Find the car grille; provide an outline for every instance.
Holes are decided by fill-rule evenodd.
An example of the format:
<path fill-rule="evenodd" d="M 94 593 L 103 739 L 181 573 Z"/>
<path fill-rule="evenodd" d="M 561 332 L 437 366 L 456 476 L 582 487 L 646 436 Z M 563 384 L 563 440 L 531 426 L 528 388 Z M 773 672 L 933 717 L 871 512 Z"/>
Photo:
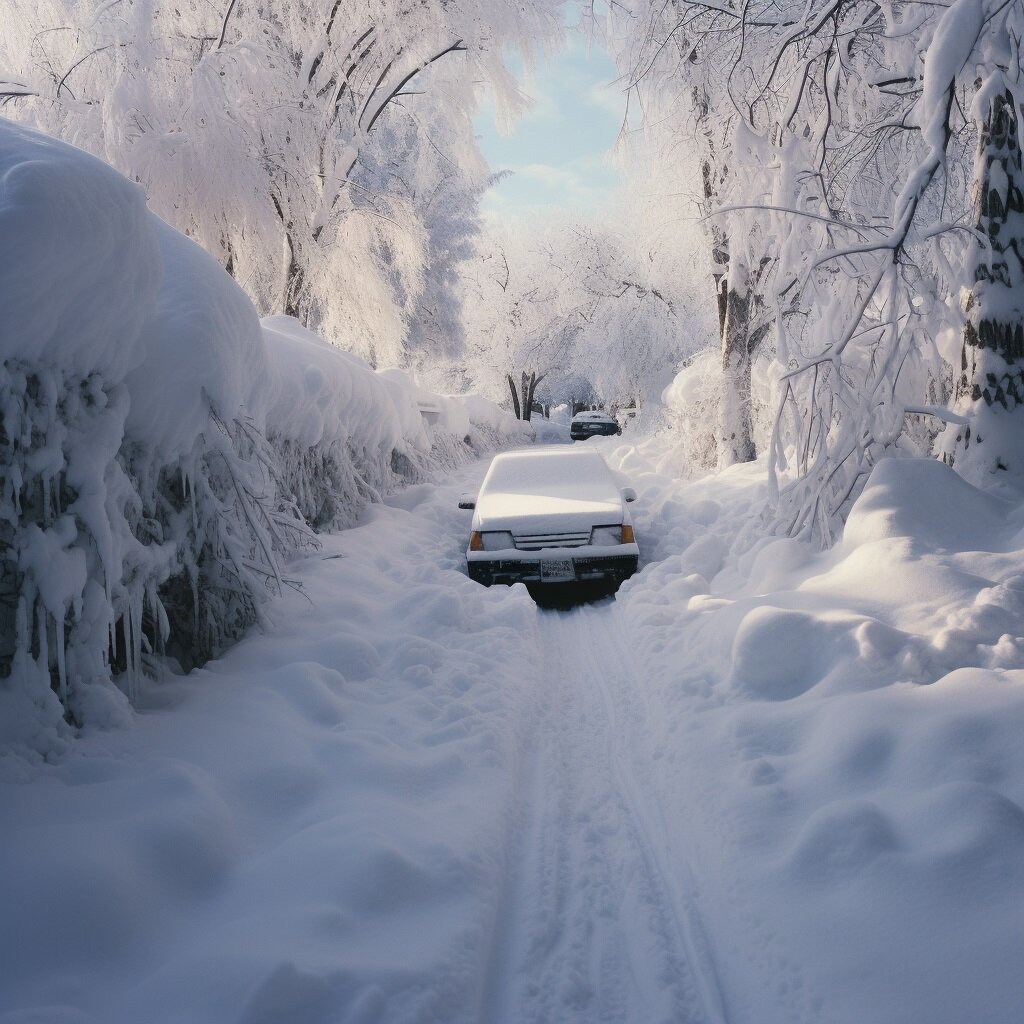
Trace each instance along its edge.
<path fill-rule="evenodd" d="M 589 545 L 591 534 L 589 530 L 585 532 L 537 534 L 524 534 L 514 535 L 515 548 L 519 550 L 537 550 L 554 547 L 580 547 Z"/>

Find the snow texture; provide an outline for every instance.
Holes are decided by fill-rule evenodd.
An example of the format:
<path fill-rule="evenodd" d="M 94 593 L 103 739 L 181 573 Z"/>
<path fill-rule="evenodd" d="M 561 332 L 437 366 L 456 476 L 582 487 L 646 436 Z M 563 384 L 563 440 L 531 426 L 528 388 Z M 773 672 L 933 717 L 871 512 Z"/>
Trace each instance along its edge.
<path fill-rule="evenodd" d="M 541 534 L 558 532 L 589 531 L 593 526 L 618 525 L 627 520 L 622 495 L 601 455 L 595 452 L 580 452 L 556 449 L 550 450 L 505 453 L 495 457 L 481 487 L 474 517 L 474 528 L 481 530 L 509 530 L 515 533 Z"/>
<path fill-rule="evenodd" d="M 441 484 L 407 487 L 292 568 L 306 594 L 284 593 L 272 624 L 188 677 L 141 683 L 140 712 L 124 730 L 87 733 L 48 764 L 3 757 L 0 814 L 9 826 L 0 855 L 6 945 L 0 965 L 0 1017 L 6 1021 L 163 1022 L 363 1021 L 674 1022 L 1014 1024 L 1022 1002 L 1020 907 L 1024 898 L 1024 507 L 982 494 L 935 460 L 885 460 L 871 474 L 841 545 L 823 554 L 792 538 L 751 538 L 749 521 L 764 499 L 763 465 L 739 466 L 700 481 L 680 482 L 658 469 L 671 449 L 659 437 L 631 445 L 603 438 L 593 444 L 640 492 L 633 511 L 647 562 L 614 600 L 564 613 L 539 610 L 522 587 L 481 589 L 461 571 L 469 514 L 456 509 L 458 493 L 478 487 L 486 463 L 461 468 Z"/>
<path fill-rule="evenodd" d="M 0 455 L 3 467 L 0 502 L 0 668 L 4 739 L 19 738 L 44 755 L 54 747 L 66 712 L 75 723 L 114 723 L 124 717 L 125 701 L 107 682 L 115 674 L 130 697 L 154 654 L 166 654 L 188 668 L 223 650 L 261 617 L 268 598 L 289 584 L 283 566 L 294 553 L 317 543 L 312 530 L 351 525 L 367 502 L 521 436 L 523 428 L 491 403 L 430 395 L 407 374 L 378 372 L 282 317 L 260 322 L 246 296 L 211 256 L 148 212 L 141 190 L 93 157 L 33 131 L 0 120 Z"/>

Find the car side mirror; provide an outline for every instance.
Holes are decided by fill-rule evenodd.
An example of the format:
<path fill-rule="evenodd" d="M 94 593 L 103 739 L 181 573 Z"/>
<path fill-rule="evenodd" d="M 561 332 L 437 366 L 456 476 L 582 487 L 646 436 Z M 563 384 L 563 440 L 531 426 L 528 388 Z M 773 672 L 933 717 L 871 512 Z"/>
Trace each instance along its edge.
<path fill-rule="evenodd" d="M 622 496 L 627 503 L 631 503 L 637 500 L 637 492 L 631 487 L 626 487 L 622 489 Z"/>
<path fill-rule="evenodd" d="M 463 493 L 460 497 L 458 503 L 459 509 L 470 510 L 474 510 L 476 506 L 476 500 L 474 495 Z"/>

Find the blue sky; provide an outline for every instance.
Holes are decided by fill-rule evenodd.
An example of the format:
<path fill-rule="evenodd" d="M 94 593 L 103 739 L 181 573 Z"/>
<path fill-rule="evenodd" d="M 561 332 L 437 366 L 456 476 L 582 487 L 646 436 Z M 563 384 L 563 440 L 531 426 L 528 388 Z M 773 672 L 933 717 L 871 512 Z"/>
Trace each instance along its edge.
<path fill-rule="evenodd" d="M 515 172 L 488 191 L 483 202 L 484 215 L 500 219 L 576 209 L 588 214 L 600 209 L 620 176 L 609 156 L 621 126 L 625 103 L 623 87 L 615 83 L 616 71 L 607 52 L 594 46 L 589 53 L 580 32 L 571 32 L 569 45 L 545 64 L 539 65 L 531 77 L 522 80 L 522 91 L 534 102 L 515 125 L 512 136 L 502 136 L 496 127 L 492 102 L 487 97 L 475 122 L 483 154 L 494 171 L 505 169 Z"/>

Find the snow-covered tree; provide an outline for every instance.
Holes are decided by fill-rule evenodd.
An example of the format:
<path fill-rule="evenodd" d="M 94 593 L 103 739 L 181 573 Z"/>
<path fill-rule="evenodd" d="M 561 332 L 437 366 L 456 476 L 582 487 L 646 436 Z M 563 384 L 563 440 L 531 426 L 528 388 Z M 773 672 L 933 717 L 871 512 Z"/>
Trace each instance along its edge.
<path fill-rule="evenodd" d="M 666 242 L 679 240 L 680 228 L 662 233 L 652 228 L 658 202 L 645 192 L 616 209 L 602 227 L 572 216 L 538 227 L 528 238 L 515 235 L 485 240 L 478 259 L 467 275 L 467 285 L 475 295 L 471 309 L 478 380 L 489 381 L 489 392 L 496 398 L 499 384 L 524 418 L 540 385 L 548 395 L 562 394 L 565 379 L 586 380 L 591 395 L 607 404 L 642 405 L 667 384 L 682 357 L 706 342 L 696 309 L 701 301 L 691 284 L 681 246 L 671 253 Z"/>
<path fill-rule="evenodd" d="M 968 421 L 949 428 L 947 461 L 980 480 L 993 471 L 1010 469 L 1024 473 L 1024 250 L 1024 180 L 1020 144 L 1021 101 L 1002 69 L 995 69 L 974 101 L 980 116 L 975 174 L 974 223 L 977 233 L 971 244 L 968 264 L 974 283 L 965 291 L 962 357 L 955 389 L 956 408 Z"/>
<path fill-rule="evenodd" d="M 737 298 L 762 302 L 777 362 L 772 372 L 779 412 L 770 441 L 770 470 L 782 528 L 828 540 L 873 461 L 893 446 L 920 449 L 931 433 L 908 425 L 907 414 L 946 400 L 933 338 L 956 321 L 963 241 L 975 232 L 969 216 L 970 153 L 974 127 L 966 112 L 979 82 L 997 67 L 1019 79 L 1020 3 L 960 0 L 945 8 L 907 1 L 896 5 L 762 2 L 710 5 L 684 0 L 656 5 L 637 0 L 625 32 L 634 89 L 680 80 L 698 96 L 691 109 L 721 127 L 714 174 L 706 175 L 712 222 L 722 221 L 712 245 L 728 240 L 729 277 L 737 284 Z M 748 303 L 737 301 L 735 322 L 750 343 Z M 744 381 L 726 388 L 727 400 L 742 411 Z"/>
<path fill-rule="evenodd" d="M 313 0 L 281 5 L 262 0 L 234 0 L 215 10 L 196 0 L 173 5 L 111 4 L 103 0 L 8 0 L 0 28 L 0 94 L 9 113 L 89 149 L 143 184 L 154 207 L 164 218 L 205 245 L 254 298 L 261 312 L 289 312 L 379 363 L 403 361 L 405 333 L 427 285 L 426 260 L 440 256 L 438 231 L 424 224 L 424 198 L 435 179 L 436 150 L 460 167 L 478 161 L 470 118 L 480 81 L 487 82 L 505 108 L 517 98 L 504 62 L 505 49 L 549 46 L 559 36 L 555 0 L 491 0 L 455 6 L 445 0 L 373 0 L 355 5 Z"/>

